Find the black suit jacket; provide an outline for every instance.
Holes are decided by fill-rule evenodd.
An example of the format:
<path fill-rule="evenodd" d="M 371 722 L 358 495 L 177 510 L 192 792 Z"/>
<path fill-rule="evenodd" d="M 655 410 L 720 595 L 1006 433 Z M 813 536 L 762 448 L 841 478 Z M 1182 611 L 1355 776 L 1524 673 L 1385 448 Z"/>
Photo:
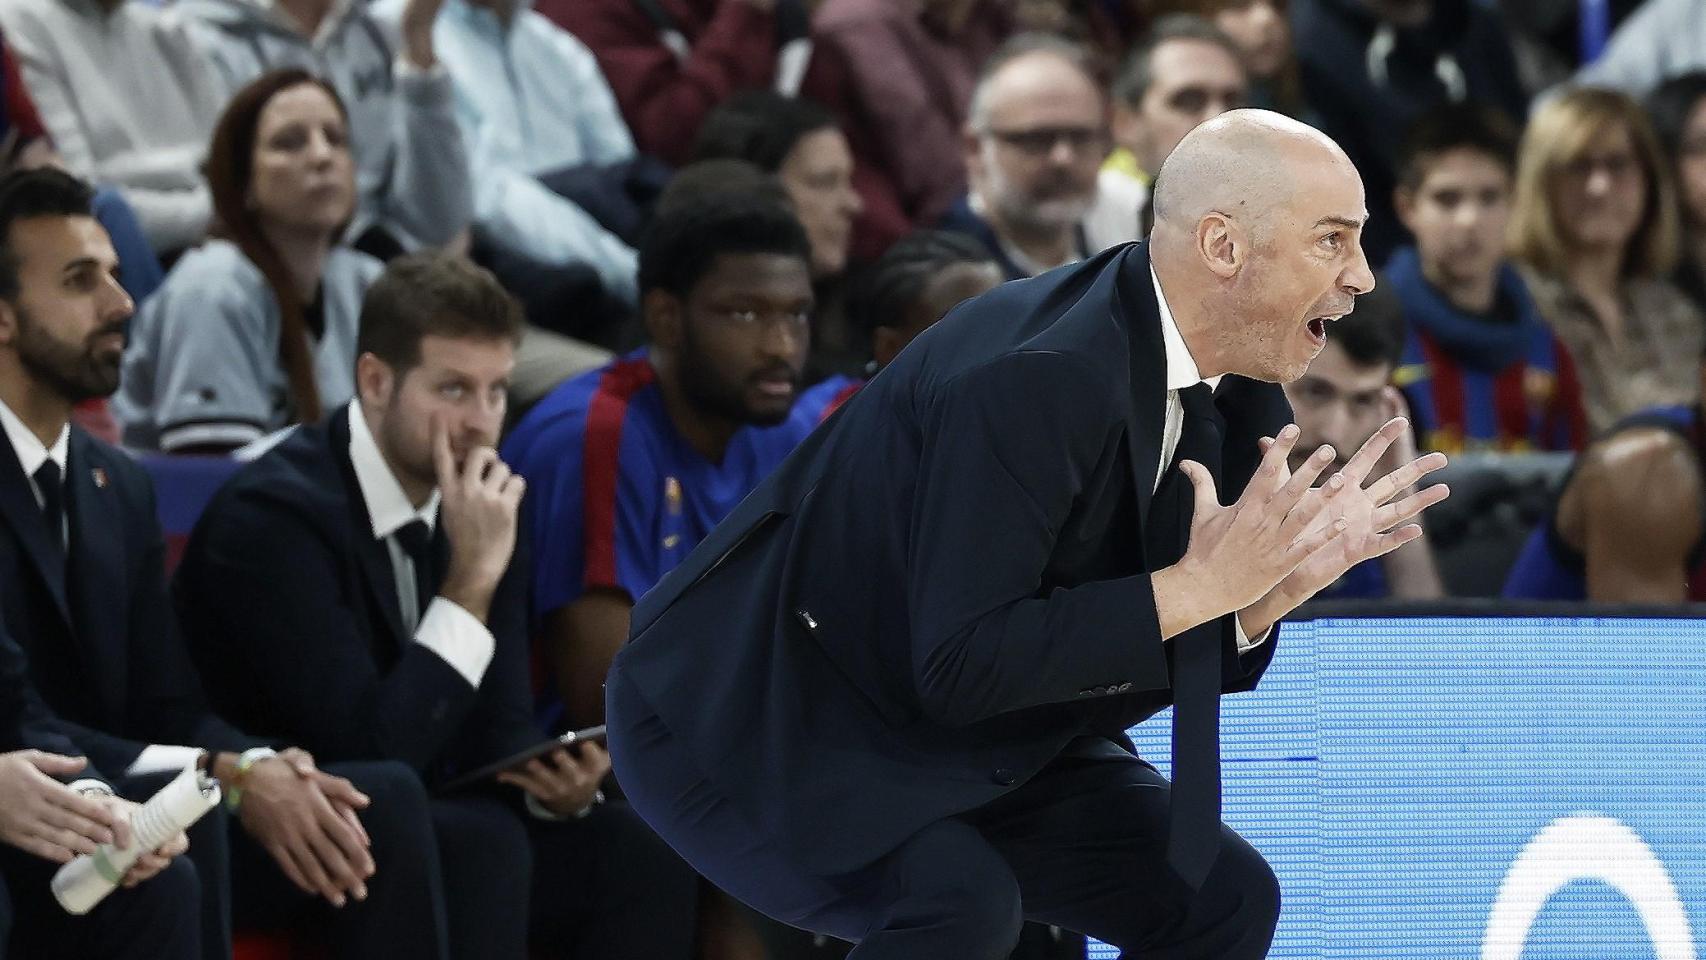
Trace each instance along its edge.
<path fill-rule="evenodd" d="M 393 569 L 386 545 L 372 536 L 371 521 L 349 458 L 348 407 L 318 426 L 301 428 L 231 480 L 208 505 L 192 535 L 173 586 L 194 657 L 214 688 L 220 709 L 247 727 L 299 743 L 323 761 L 392 759 L 407 762 L 433 783 L 543 740 L 530 714 L 527 641 L 526 550 L 521 544 L 492 602 L 489 622 L 496 651 L 478 690 L 436 653 L 404 635 Z M 435 537 L 434 585 L 442 580 L 449 556 L 441 524 Z"/>
<path fill-rule="evenodd" d="M 0 753 L 26 749 L 34 749 L 70 756 L 80 756 L 84 752 L 70 738 L 39 697 L 30 681 L 26 658 L 23 652 L 12 640 L 0 619 Z M 88 767 L 68 779 L 86 777 L 102 778 L 100 771 Z"/>
<path fill-rule="evenodd" d="M 615 666 L 701 759 L 703 769 L 761 832 L 806 867 L 828 874 L 853 869 L 889 850 L 927 823 L 986 804 L 1066 750 L 1092 754 L 1131 749 L 1122 730 L 1170 704 L 1171 645 L 1162 644 L 1148 573 L 1178 559 L 1188 527 L 1188 500 L 1151 511 L 1165 411 L 1164 351 L 1146 246 L 1128 245 L 1040 278 L 1009 283 L 956 309 L 919 339 L 808 440 L 632 612 L 632 636 Z M 1221 490 L 1228 500 L 1246 485 L 1259 459 L 1256 442 L 1291 420 L 1279 387 L 1228 376 L 1215 397 L 1225 421 Z M 1274 653 L 1273 639 L 1240 659 L 1229 616 L 1175 642 L 1221 642 L 1227 691 L 1251 688 Z"/>
<path fill-rule="evenodd" d="M 235 752 L 257 744 L 212 712 L 185 651 L 164 583 L 165 544 L 156 513 L 154 492 L 148 474 L 128 456 L 72 426 L 63 495 L 69 524 L 69 562 L 63 560 L 11 444 L 0 441 L 0 613 L 8 630 L 27 654 L 35 687 L 94 765 L 119 776 L 148 743 L 180 744 Z"/>

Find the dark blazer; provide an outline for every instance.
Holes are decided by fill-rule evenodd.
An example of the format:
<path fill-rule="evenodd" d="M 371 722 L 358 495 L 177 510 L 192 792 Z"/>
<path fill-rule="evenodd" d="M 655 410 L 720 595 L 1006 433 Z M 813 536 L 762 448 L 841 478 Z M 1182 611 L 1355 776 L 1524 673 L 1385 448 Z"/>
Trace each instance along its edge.
<path fill-rule="evenodd" d="M 154 490 L 146 472 L 125 454 L 71 426 L 64 498 L 69 525 L 69 563 L 54 540 L 12 446 L 0 439 L 0 618 L 29 658 L 31 676 L 38 691 L 94 765 L 114 775 L 121 775 L 147 743 L 179 744 L 237 752 L 257 743 L 211 712 L 183 646 L 164 582 L 165 545 L 156 513 Z"/>
<path fill-rule="evenodd" d="M 391 759 L 407 762 L 432 783 L 538 742 L 544 737 L 529 713 L 526 547 L 520 545 L 490 607 L 496 652 L 478 690 L 439 655 L 404 634 L 388 547 L 372 536 L 370 518 L 349 458 L 348 406 L 317 426 L 301 428 L 228 482 L 207 507 L 191 537 L 175 580 L 174 593 L 195 660 L 209 679 L 219 708 L 244 726 L 300 744 L 322 761 Z M 449 557 L 441 524 L 435 537 L 434 585 L 442 580 Z"/>
<path fill-rule="evenodd" d="M 1093 755 L 1131 749 L 1122 730 L 1170 704 L 1171 645 L 1162 645 L 1148 573 L 1178 559 L 1188 530 L 1188 502 L 1151 511 L 1165 409 L 1164 351 L 1145 245 L 1127 245 L 1040 278 L 1009 283 L 958 308 L 923 335 L 808 440 L 632 612 L 632 637 L 614 665 L 701 760 L 701 768 L 759 831 L 804 867 L 827 875 L 855 869 L 931 822 L 987 804 L 1067 750 Z M 1255 470 L 1258 440 L 1291 420 L 1279 387 L 1228 376 L 1215 401 L 1225 420 L 1222 496 L 1233 498 Z M 1240 659 L 1227 616 L 1175 642 L 1220 642 L 1227 692 L 1253 687 L 1274 652 L 1273 639 Z"/>
<path fill-rule="evenodd" d="M 12 640 L 0 620 L 0 753 L 24 749 L 35 749 L 70 756 L 80 756 L 84 752 L 67 735 L 59 722 L 45 706 L 31 684 L 25 654 Z M 102 777 L 99 771 L 86 767 L 73 777 Z"/>

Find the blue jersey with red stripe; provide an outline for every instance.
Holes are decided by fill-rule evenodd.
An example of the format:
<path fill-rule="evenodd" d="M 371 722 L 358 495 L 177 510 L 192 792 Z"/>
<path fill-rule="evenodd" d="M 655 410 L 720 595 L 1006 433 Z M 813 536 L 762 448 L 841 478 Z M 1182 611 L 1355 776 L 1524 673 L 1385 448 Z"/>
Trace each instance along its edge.
<path fill-rule="evenodd" d="M 791 418 L 808 433 L 832 415 L 867 383 L 867 379 L 835 374 L 806 390 L 801 394 L 792 411 Z"/>
<path fill-rule="evenodd" d="M 1425 331 L 1410 330 L 1401 364 L 1395 378 L 1403 390 L 1424 449 L 1458 452 L 1468 449 L 1501 451 L 1581 449 L 1588 433 L 1575 369 L 1566 349 L 1550 336 L 1539 350 L 1543 357 L 1514 362 L 1492 373 L 1464 363 Z"/>
<path fill-rule="evenodd" d="M 528 480 L 527 511 L 534 548 L 534 612 L 542 617 L 594 589 L 618 589 L 635 601 L 677 565 L 737 504 L 786 458 L 805 433 L 793 419 L 773 428 L 745 427 L 733 434 L 721 463 L 709 462 L 680 435 L 667 414 L 654 369 L 644 348 L 561 384 L 522 419 L 502 446 L 503 459 Z"/>

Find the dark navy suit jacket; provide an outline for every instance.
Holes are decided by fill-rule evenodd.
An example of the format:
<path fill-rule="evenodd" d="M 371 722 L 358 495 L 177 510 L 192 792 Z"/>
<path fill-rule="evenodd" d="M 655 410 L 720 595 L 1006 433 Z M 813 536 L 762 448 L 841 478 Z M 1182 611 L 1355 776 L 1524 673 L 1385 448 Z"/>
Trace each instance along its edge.
<path fill-rule="evenodd" d="M 164 584 L 165 543 L 157 517 L 153 486 L 145 470 L 128 456 L 72 426 L 63 491 L 71 544 L 68 563 L 54 540 L 11 444 L 0 438 L 0 614 L 9 633 L 27 653 L 32 683 L 94 766 L 120 777 L 147 743 L 165 743 L 236 752 L 257 744 L 211 711 L 182 641 Z"/>
<path fill-rule="evenodd" d="M 230 481 L 207 507 L 193 533 L 176 579 L 175 592 L 193 654 L 207 677 L 220 709 L 246 727 L 302 746 L 322 761 L 400 760 L 414 767 L 430 785 L 540 742 L 545 736 L 530 714 L 527 637 L 528 551 L 523 537 L 492 602 L 488 623 L 497 647 L 477 690 L 443 658 L 404 633 L 393 566 L 386 545 L 372 536 L 371 520 L 349 457 L 348 407 L 342 407 L 319 425 L 300 428 Z M 433 538 L 434 586 L 442 581 L 450 555 L 442 523 Z"/>
<path fill-rule="evenodd" d="M 1189 499 L 1153 503 L 1166 400 L 1165 356 L 1146 245 L 1128 245 L 1035 279 L 1009 283 L 957 308 L 919 339 L 836 414 L 633 610 L 631 639 L 615 663 L 757 831 L 804 868 L 827 875 L 862 867 L 932 821 L 982 806 L 1029 778 L 1061 753 L 1107 755 L 1131 749 L 1122 731 L 1171 703 L 1171 644 L 1162 644 L 1148 572 L 1175 562 L 1188 532 Z M 1279 387 L 1229 375 L 1215 395 L 1224 426 L 1221 496 L 1232 500 L 1255 472 L 1258 437 L 1273 434 L 1292 418 Z M 1240 658 L 1229 616 L 1173 641 L 1223 643 L 1224 690 L 1250 689 L 1274 654 L 1273 639 Z"/>

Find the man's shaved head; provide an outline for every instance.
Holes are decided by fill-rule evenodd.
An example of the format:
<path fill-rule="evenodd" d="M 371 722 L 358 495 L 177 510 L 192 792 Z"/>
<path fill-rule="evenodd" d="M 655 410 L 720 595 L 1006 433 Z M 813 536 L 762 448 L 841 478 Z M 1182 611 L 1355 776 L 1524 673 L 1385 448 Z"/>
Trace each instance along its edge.
<path fill-rule="evenodd" d="M 1164 286 L 1180 290 L 1168 298 L 1175 312 L 1197 314 L 1179 323 L 1204 371 L 1231 372 L 1282 382 L 1299 377 L 1322 344 L 1327 321 L 1350 311 L 1356 295 L 1371 289 L 1374 281 L 1360 247 L 1360 233 L 1367 216 L 1360 176 L 1335 142 L 1313 128 L 1268 110 L 1234 110 L 1201 124 L 1184 138 L 1162 166 L 1153 194 L 1155 220 L 1150 254 Z"/>

